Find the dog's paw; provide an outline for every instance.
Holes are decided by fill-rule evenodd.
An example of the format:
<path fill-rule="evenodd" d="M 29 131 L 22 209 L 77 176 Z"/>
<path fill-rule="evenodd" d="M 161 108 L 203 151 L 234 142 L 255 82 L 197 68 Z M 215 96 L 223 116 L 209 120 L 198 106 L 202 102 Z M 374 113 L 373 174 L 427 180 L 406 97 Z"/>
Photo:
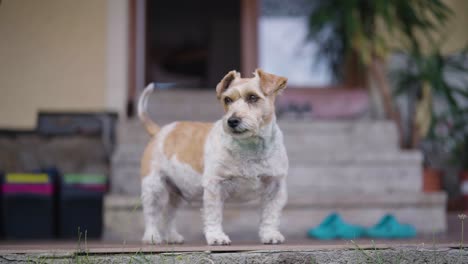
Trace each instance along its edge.
<path fill-rule="evenodd" d="M 184 242 L 184 237 L 178 233 L 177 232 L 173 232 L 169 234 L 167 238 L 167 243 L 170 244 L 183 244 Z"/>
<path fill-rule="evenodd" d="M 276 230 L 269 230 L 265 231 L 262 231 L 260 234 L 260 239 L 262 243 L 267 244 L 280 244 L 284 242 L 285 240 L 284 236 L 278 231 Z"/>
<path fill-rule="evenodd" d="M 207 243 L 210 245 L 229 245 L 231 244 L 231 240 L 229 238 L 225 233 L 221 232 L 208 232 L 210 233 L 206 233 L 205 238 L 206 236 Z"/>
<path fill-rule="evenodd" d="M 162 244 L 163 242 L 163 240 L 157 231 L 153 230 L 146 230 L 143 236 L 142 241 L 143 243 L 148 244 Z"/>

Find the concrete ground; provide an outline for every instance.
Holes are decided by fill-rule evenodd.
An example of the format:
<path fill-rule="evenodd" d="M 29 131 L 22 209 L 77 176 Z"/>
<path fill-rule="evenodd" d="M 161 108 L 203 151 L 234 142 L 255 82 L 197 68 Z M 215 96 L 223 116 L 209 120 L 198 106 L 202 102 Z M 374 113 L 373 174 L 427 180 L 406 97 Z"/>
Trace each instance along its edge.
<path fill-rule="evenodd" d="M 468 248 L 462 247 L 456 244 L 440 244 L 436 245 L 418 244 L 392 245 L 379 244 L 375 245 L 370 244 L 364 245 L 348 243 L 341 245 L 319 245 L 289 244 L 278 246 L 252 244 L 214 247 L 198 246 L 173 246 L 109 245 L 91 243 L 87 245 L 88 249 L 78 248 L 72 244 L 45 244 L 25 249 L 3 247 L 0 251 L 0 263 L 212 263 L 344 263 L 468 263 Z"/>
<path fill-rule="evenodd" d="M 308 239 L 293 241 L 280 245 L 263 245 L 256 242 L 235 242 L 230 246 L 206 246 L 204 242 L 181 245 L 145 245 L 138 243 L 126 243 L 95 241 L 5 241 L 0 243 L 0 263 L 147 263 L 468 263 L 468 248 L 460 247 L 462 232 L 462 225 L 457 213 L 449 213 L 448 218 L 448 224 L 449 228 L 447 233 L 420 237 L 409 240 L 375 240 L 361 239 L 354 241 L 341 240 L 323 241 Z M 467 228 L 463 227 L 463 234 L 467 237 Z"/>

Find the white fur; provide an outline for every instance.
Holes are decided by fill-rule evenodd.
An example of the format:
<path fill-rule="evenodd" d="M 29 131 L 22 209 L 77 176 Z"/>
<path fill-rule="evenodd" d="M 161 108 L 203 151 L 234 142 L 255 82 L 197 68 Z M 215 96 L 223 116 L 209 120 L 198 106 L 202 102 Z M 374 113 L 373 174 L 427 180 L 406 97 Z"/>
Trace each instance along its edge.
<path fill-rule="evenodd" d="M 261 220 L 259 231 L 260 240 L 264 243 L 282 243 L 284 238 L 278 230 L 282 208 L 287 202 L 286 179 L 288 168 L 288 160 L 283 141 L 283 135 L 276 123 L 274 115 L 270 123 L 264 124 L 262 119 L 264 114 L 274 110 L 272 105 L 264 104 L 260 109 L 253 109 L 244 102 L 236 101 L 223 118 L 215 123 L 206 140 L 204 155 L 204 173 L 200 175 L 188 165 L 180 162 L 176 156 L 169 160 L 163 153 L 164 142 L 167 136 L 174 128 L 176 123 L 163 127 L 157 136 L 158 143 L 155 152 L 151 173 L 142 180 L 142 199 L 146 228 L 142 241 L 160 243 L 164 241 L 171 243 L 183 243 L 183 238 L 176 230 L 174 219 L 175 212 L 182 198 L 189 201 L 198 200 L 203 200 L 204 231 L 207 243 L 211 245 L 226 245 L 231 243 L 230 239 L 224 232 L 222 227 L 223 207 L 225 201 L 247 201 L 260 198 L 262 206 Z M 243 135 L 236 135 L 230 132 L 225 121 L 234 113 L 242 116 L 242 124 L 249 132 Z M 167 180 L 178 187 L 182 197 L 173 193 L 168 185 Z M 253 78 L 253 87 L 258 87 L 258 78 Z M 262 95 L 262 100 L 269 100 Z M 141 106 L 146 108 L 146 101 Z M 241 87 L 237 92 L 243 93 Z M 236 92 L 234 87 L 231 92 Z"/>
<path fill-rule="evenodd" d="M 262 204 L 262 212 L 259 237 L 263 243 L 280 243 L 284 241 L 284 237 L 278 231 L 280 214 L 287 200 L 286 184 L 285 180 L 288 168 L 288 161 L 283 142 L 283 135 L 274 121 L 268 126 L 257 137 L 246 139 L 236 139 L 226 134 L 219 120 L 210 133 L 205 148 L 205 159 L 206 163 L 202 181 L 204 190 L 203 202 L 204 228 L 207 244 L 229 244 L 230 240 L 224 233 L 222 229 L 222 214 L 223 204 L 225 200 L 240 201 L 246 201 L 261 198 Z"/>
<path fill-rule="evenodd" d="M 172 122 L 172 124 L 165 126 L 156 137 L 158 142 L 154 151 L 153 157 L 158 157 L 159 159 L 153 160 L 150 174 L 143 178 L 141 187 L 142 191 L 141 197 L 145 223 L 145 230 L 142 241 L 149 243 L 163 243 L 164 241 L 172 243 L 183 243 L 183 237 L 177 233 L 175 225 L 173 222 L 175 210 L 181 199 L 171 194 L 163 180 L 161 167 L 162 159 L 163 144 L 166 137 L 174 128 L 176 124 Z"/>
<path fill-rule="evenodd" d="M 154 90 L 154 83 L 150 83 L 144 90 L 140 97 L 137 108 L 139 117 L 142 118 L 146 115 L 146 111 L 149 98 L 151 94 Z"/>

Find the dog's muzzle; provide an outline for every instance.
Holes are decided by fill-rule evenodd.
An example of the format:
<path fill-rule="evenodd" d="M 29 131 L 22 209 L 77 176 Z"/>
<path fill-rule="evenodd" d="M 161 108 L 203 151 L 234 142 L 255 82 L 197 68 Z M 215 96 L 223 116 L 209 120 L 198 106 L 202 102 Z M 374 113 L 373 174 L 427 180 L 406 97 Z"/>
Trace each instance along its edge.
<path fill-rule="evenodd" d="M 230 117 L 227 121 L 228 124 L 230 128 L 234 129 L 238 127 L 241 122 L 241 119 L 237 117 Z"/>
<path fill-rule="evenodd" d="M 234 135 L 239 135 L 243 134 L 249 130 L 242 126 L 242 119 L 234 115 L 227 120 L 227 124 L 229 128 L 229 132 Z"/>

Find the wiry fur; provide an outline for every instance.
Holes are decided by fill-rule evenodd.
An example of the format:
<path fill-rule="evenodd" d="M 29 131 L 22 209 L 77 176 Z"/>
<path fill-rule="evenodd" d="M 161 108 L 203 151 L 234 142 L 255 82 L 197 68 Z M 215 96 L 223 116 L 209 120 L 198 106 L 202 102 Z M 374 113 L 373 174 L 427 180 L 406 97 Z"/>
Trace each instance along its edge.
<path fill-rule="evenodd" d="M 274 99 L 278 91 L 285 87 L 286 78 L 280 77 L 257 70 L 254 78 L 242 79 L 238 73 L 233 71 L 226 75 L 217 87 L 218 97 L 222 103 L 225 97 L 232 97 L 232 103 L 224 104 L 225 116 L 213 124 L 205 126 L 206 135 L 203 153 L 203 171 L 199 172 L 200 167 L 196 166 L 197 150 L 190 144 L 200 144 L 200 141 L 191 141 L 180 129 L 188 130 L 191 126 L 202 127 L 201 123 L 176 122 L 160 128 L 149 119 L 146 113 L 146 101 L 153 88 L 148 87 L 140 98 L 139 107 L 139 115 L 150 133 L 158 128 L 154 135 L 157 144 L 150 144 L 143 160 L 151 160 L 149 169 L 143 170 L 142 189 L 142 199 L 145 221 L 144 242 L 163 243 L 183 243 L 183 237 L 177 232 L 174 220 L 175 212 L 182 200 L 203 200 L 204 231 L 207 243 L 211 245 L 228 245 L 231 241 L 222 228 L 222 210 L 225 201 L 245 201 L 260 198 L 262 206 L 261 220 L 259 234 L 262 243 L 280 243 L 285 240 L 278 229 L 281 212 L 287 200 L 286 179 L 288 168 L 288 161 L 283 141 L 283 136 L 276 122 L 274 111 Z M 227 126 L 227 119 L 234 115 L 242 120 L 238 128 L 234 129 Z M 171 152 L 172 156 L 167 156 L 164 147 L 169 144 L 181 144 Z M 188 152 L 183 155 L 184 162 L 180 162 L 181 152 L 175 153 L 179 146 L 185 146 Z M 257 102 L 250 104 L 247 100 L 252 93 L 260 98 Z M 189 156 L 193 151 L 193 160 Z"/>
<path fill-rule="evenodd" d="M 160 128 L 159 127 L 155 122 L 150 119 L 146 111 L 149 98 L 154 89 L 154 85 L 155 84 L 151 83 L 145 89 L 141 95 L 138 104 L 138 115 L 141 121 L 143 122 L 148 133 L 153 136 L 158 132 Z"/>

